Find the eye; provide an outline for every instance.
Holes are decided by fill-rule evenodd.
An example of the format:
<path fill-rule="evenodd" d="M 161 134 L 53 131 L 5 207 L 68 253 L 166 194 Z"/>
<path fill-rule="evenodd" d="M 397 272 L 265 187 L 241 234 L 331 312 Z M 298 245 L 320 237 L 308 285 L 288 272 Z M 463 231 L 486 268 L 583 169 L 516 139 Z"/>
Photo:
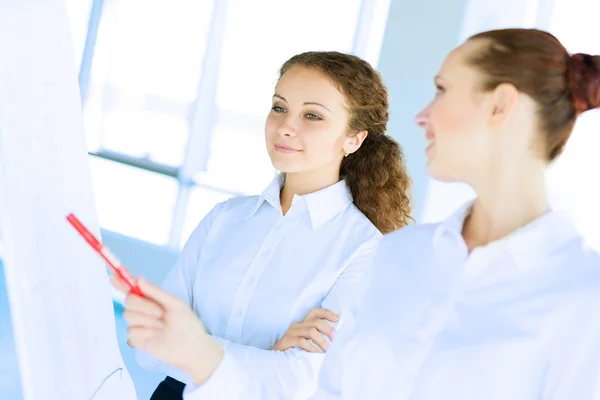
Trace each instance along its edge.
<path fill-rule="evenodd" d="M 278 113 L 282 113 L 286 111 L 285 110 L 283 107 L 278 106 L 274 106 L 271 108 L 274 112 Z"/>
<path fill-rule="evenodd" d="M 317 121 L 323 120 L 322 119 L 322 118 L 316 114 L 308 113 L 309 114 L 305 114 L 305 117 L 310 120 Z"/>

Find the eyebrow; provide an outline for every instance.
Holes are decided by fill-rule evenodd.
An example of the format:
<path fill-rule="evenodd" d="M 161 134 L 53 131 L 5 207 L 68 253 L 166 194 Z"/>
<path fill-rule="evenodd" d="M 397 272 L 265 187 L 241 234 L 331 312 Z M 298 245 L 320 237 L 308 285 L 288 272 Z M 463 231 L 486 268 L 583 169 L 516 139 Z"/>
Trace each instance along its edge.
<path fill-rule="evenodd" d="M 304 102 L 303 105 L 316 105 L 321 107 L 331 112 L 331 110 L 322 104 L 317 102 Z M 276 93 L 276 94 L 273 95 L 273 97 L 278 98 L 286 102 L 288 101 L 282 96 Z"/>

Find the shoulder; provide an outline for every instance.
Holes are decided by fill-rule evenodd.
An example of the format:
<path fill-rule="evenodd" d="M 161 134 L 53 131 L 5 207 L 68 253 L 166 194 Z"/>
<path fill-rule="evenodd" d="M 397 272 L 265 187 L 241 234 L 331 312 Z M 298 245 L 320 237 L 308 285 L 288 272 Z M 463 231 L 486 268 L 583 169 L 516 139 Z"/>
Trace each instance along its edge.
<path fill-rule="evenodd" d="M 209 218 L 211 223 L 219 225 L 232 223 L 236 223 L 247 218 L 256 210 L 260 196 L 256 195 L 250 196 L 239 196 L 230 198 L 222 202 L 216 204 L 206 216 L 205 219 Z"/>
<path fill-rule="evenodd" d="M 352 202 L 344 214 L 344 225 L 349 229 L 356 230 L 358 234 L 364 235 L 367 239 L 372 238 L 381 238 L 383 235 L 377 228 L 356 206 Z"/>
<path fill-rule="evenodd" d="M 571 243 L 569 250 L 563 253 L 565 257 L 561 276 L 563 280 L 562 284 L 566 289 L 563 306 L 570 321 L 566 326 L 587 326 L 590 328 L 595 327 L 597 336 L 593 340 L 600 341 L 600 314 L 598 311 L 600 308 L 600 253 L 586 244 L 583 240 Z"/>
<path fill-rule="evenodd" d="M 411 253 L 422 251 L 432 247 L 435 234 L 440 224 L 438 223 L 430 223 L 426 224 L 416 224 L 410 225 L 386 235 L 382 238 L 380 246 L 380 253 L 389 253 L 393 254 L 410 252 Z"/>
<path fill-rule="evenodd" d="M 246 209 L 250 211 L 256 206 L 260 196 L 256 195 L 250 196 L 239 196 L 228 199 L 215 205 L 215 209 L 226 212 L 238 212 L 246 210 Z"/>
<path fill-rule="evenodd" d="M 433 252 L 433 241 L 438 224 L 415 224 L 403 228 L 383 236 L 378 243 L 373 259 L 373 267 L 371 273 L 371 283 L 381 289 L 388 287 L 393 287 L 398 280 L 412 279 L 411 277 L 415 267 L 422 264 L 424 260 Z"/>
<path fill-rule="evenodd" d="M 581 236 L 566 244 L 567 248 L 563 253 L 565 260 L 565 265 L 569 273 L 577 284 L 576 286 L 581 288 L 582 293 L 586 293 L 593 294 L 596 301 L 596 306 L 600 307 L 600 252 L 596 249 L 592 248 Z"/>
<path fill-rule="evenodd" d="M 236 219 L 242 218 L 248 215 L 256 205 L 258 200 L 259 196 L 241 196 L 228 199 L 213 206 L 211 210 L 203 217 L 191 234 L 188 240 L 188 244 L 203 242 L 206 237 L 210 235 L 210 232 L 214 231 Z"/>
<path fill-rule="evenodd" d="M 600 252 L 596 249 L 589 245 L 581 235 L 577 234 L 572 237 L 561 245 L 555 248 L 547 257 L 557 261 L 556 265 L 560 268 L 575 282 L 581 281 L 588 285 L 600 285 Z"/>

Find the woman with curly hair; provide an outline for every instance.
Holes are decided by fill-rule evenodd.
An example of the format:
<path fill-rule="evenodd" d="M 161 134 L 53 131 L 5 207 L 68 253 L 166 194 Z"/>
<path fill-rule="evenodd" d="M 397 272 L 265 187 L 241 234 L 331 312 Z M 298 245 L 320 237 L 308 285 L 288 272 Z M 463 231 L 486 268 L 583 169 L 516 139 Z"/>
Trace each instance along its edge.
<path fill-rule="evenodd" d="M 306 398 L 315 390 L 320 366 L 340 315 L 355 297 L 355 285 L 361 278 L 381 236 L 407 225 L 410 220 L 409 181 L 400 146 L 385 133 L 388 120 L 388 95 L 380 75 L 365 61 L 355 56 L 334 52 L 307 52 L 293 57 L 282 66 L 265 127 L 267 149 L 274 167 L 281 172 L 260 196 L 234 198 L 217 205 L 196 228 L 184 248 L 180 258 L 163 285 L 164 292 L 143 281 L 148 298 L 128 296 L 125 318 L 129 323 L 129 344 L 140 349 L 138 360 L 145 368 L 166 373 L 168 377 L 159 386 L 151 399 L 180 399 L 184 389 L 204 398 L 227 398 L 227 391 L 243 388 L 243 384 L 218 379 L 217 373 L 209 383 L 198 385 L 189 366 L 201 364 L 201 368 L 242 368 L 275 399 Z M 166 334 L 172 323 L 184 334 L 176 340 L 182 351 L 169 350 L 167 360 L 152 349 L 153 336 Z M 181 307 L 179 316 L 170 313 L 152 294 L 153 290 L 169 298 Z M 213 353 L 197 353 L 187 340 L 211 340 Z M 145 353 L 146 351 L 176 367 L 170 367 Z M 162 319 L 153 319 L 153 312 L 161 313 Z"/>

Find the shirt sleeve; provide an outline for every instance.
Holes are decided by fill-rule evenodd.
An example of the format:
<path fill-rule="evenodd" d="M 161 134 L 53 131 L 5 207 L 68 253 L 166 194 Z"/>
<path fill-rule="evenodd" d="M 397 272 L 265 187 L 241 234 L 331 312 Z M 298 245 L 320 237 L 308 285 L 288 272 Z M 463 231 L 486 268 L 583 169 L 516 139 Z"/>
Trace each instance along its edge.
<path fill-rule="evenodd" d="M 311 353 L 295 348 L 283 352 L 260 349 L 219 339 L 225 350 L 225 356 L 221 364 L 204 385 L 190 385 L 186 388 L 184 400 L 215 398 L 226 400 L 242 399 L 306 399 L 311 397 L 317 390 L 319 372 L 324 361 L 329 356 L 324 353 Z M 371 264 L 371 260 L 380 238 L 376 238 L 363 244 L 354 254 L 351 260 L 320 305 L 339 314 L 340 318 L 337 328 L 351 331 L 352 309 L 356 303 L 356 295 L 363 273 Z M 332 345 L 338 340 L 335 334 Z"/>
<path fill-rule="evenodd" d="M 161 285 L 163 289 L 183 300 L 192 307 L 194 302 L 192 286 L 194 282 L 203 245 L 224 203 L 220 203 L 215 206 L 202 220 L 192 233 L 183 248 L 176 262 Z M 139 365 L 144 369 L 154 372 L 161 372 L 178 380 L 186 384 L 192 382 L 191 377 L 183 371 L 165 364 L 161 361 L 147 353 L 140 350 L 136 350 L 136 359 Z"/>
<path fill-rule="evenodd" d="M 315 400 L 337 400 L 344 399 L 353 394 L 351 390 L 348 394 L 348 386 L 353 387 L 356 382 L 352 382 L 347 373 L 348 367 L 358 362 L 356 352 L 356 347 L 359 343 L 356 326 L 360 321 L 360 313 L 365 309 L 365 296 L 371 285 L 376 267 L 373 254 L 370 260 L 371 267 L 364 273 L 354 287 L 354 291 L 349 302 L 346 306 L 335 337 L 330 346 L 321 368 L 318 380 L 317 390 L 310 399 Z"/>

